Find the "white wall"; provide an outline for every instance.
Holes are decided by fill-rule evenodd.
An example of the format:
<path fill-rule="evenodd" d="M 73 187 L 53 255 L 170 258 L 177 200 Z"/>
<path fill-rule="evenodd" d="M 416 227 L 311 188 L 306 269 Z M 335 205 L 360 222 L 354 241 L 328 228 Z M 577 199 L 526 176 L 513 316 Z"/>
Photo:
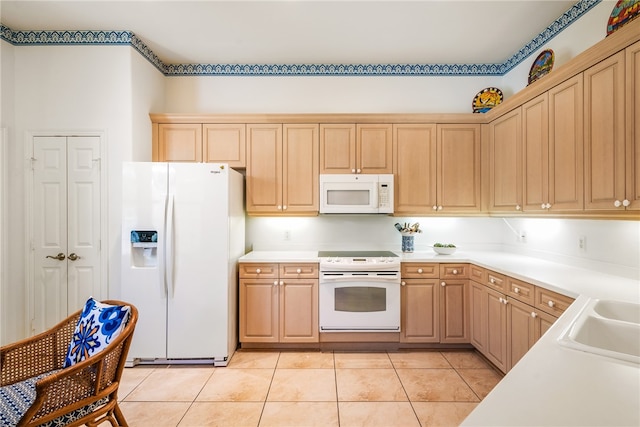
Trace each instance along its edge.
<path fill-rule="evenodd" d="M 366 77 L 284 76 L 280 77 L 262 76 L 258 77 L 206 76 L 191 77 L 168 77 L 166 112 L 185 113 L 447 113 L 458 112 L 471 113 L 473 97 L 485 87 L 498 85 L 500 77 L 384 77 L 374 76 Z"/>
<path fill-rule="evenodd" d="M 12 138 L 9 151 L 11 158 L 11 224 L 8 238 L 12 245 L 9 280 L 12 285 L 11 305 L 24 314 L 25 254 L 27 250 L 24 194 L 25 190 L 24 176 L 28 163 L 26 157 L 27 132 L 54 132 L 61 134 L 79 131 L 103 133 L 107 159 L 102 160 L 102 167 L 108 168 L 107 195 L 108 213 L 105 217 L 108 229 L 107 242 L 102 243 L 108 252 L 109 262 L 107 273 L 111 297 L 119 297 L 119 284 L 121 161 L 126 160 L 150 160 L 151 129 L 148 113 L 164 104 L 164 76 L 129 46 L 29 46 L 15 48 L 15 77 L 6 83 L 15 87 L 15 119 L 12 125 Z M 16 313 L 10 316 L 17 324 L 18 335 L 26 328 L 27 320 Z"/>

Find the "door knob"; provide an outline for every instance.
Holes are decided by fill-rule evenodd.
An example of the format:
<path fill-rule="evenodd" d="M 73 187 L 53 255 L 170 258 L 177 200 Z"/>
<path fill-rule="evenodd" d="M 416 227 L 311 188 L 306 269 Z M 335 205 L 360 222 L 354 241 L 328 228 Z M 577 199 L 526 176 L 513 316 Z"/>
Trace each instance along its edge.
<path fill-rule="evenodd" d="M 72 254 L 69 254 L 68 259 L 72 261 L 74 261 L 81 258 L 81 257 L 74 253 L 70 253 Z"/>
<path fill-rule="evenodd" d="M 47 255 L 46 258 L 56 259 L 60 261 L 64 260 L 65 258 L 65 257 L 64 253 L 60 252 L 62 253 L 58 253 L 57 256 L 55 256 Z"/>

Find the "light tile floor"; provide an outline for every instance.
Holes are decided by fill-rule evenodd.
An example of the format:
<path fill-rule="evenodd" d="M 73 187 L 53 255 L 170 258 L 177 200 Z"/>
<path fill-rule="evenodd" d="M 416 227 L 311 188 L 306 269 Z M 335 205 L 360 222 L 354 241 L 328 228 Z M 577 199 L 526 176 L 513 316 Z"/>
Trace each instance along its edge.
<path fill-rule="evenodd" d="M 271 426 L 301 427 L 306 426 L 386 426 L 457 426 L 502 377 L 473 351 L 379 352 L 375 353 L 246 351 L 235 352 L 227 368 L 216 368 L 205 366 L 141 366 L 125 369 L 119 391 L 122 411 L 132 427 Z"/>

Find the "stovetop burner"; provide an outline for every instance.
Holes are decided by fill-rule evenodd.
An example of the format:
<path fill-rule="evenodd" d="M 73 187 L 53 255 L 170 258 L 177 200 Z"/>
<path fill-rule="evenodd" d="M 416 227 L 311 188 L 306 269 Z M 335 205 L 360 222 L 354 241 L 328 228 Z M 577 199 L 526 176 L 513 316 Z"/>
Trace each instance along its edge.
<path fill-rule="evenodd" d="M 346 258 L 361 257 L 371 258 L 376 257 L 397 257 L 399 256 L 390 251 L 319 251 L 317 256 L 321 258 L 326 257 L 342 257 Z"/>

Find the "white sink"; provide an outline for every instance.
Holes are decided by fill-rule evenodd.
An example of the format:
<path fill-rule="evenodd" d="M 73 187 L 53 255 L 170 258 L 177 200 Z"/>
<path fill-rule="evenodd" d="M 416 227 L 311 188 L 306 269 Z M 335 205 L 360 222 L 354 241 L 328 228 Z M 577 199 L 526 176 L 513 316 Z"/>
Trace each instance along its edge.
<path fill-rule="evenodd" d="M 629 302 L 610 300 L 598 300 L 593 306 L 593 311 L 602 317 L 615 320 L 640 324 L 640 304 L 637 304 Z"/>
<path fill-rule="evenodd" d="M 559 344 L 574 349 L 640 364 L 640 304 L 609 300 L 591 300 L 583 309 L 558 339 Z"/>

